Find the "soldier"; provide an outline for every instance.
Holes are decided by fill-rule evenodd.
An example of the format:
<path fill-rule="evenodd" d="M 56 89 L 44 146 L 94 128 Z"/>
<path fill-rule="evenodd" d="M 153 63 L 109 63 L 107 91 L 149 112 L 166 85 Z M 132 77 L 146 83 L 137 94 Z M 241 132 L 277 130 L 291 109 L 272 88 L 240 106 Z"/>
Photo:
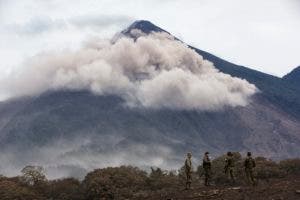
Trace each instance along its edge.
<path fill-rule="evenodd" d="M 232 183 L 236 182 L 235 181 L 233 172 L 234 168 L 234 160 L 233 155 L 230 151 L 229 153 L 228 151 L 227 156 L 225 160 L 225 164 L 224 171 L 228 178 L 228 180 L 230 176 L 230 178 Z"/>
<path fill-rule="evenodd" d="M 210 184 L 211 167 L 211 162 L 209 156 L 209 152 L 205 152 L 203 159 L 203 163 L 202 165 L 204 170 L 205 182 L 205 186 L 209 186 Z"/>
<path fill-rule="evenodd" d="M 191 159 L 192 155 L 189 151 L 189 153 L 187 153 L 187 157 L 185 161 L 185 165 L 184 165 L 186 176 L 186 187 L 185 189 L 187 190 L 191 188 L 192 174 L 192 163 Z"/>
<path fill-rule="evenodd" d="M 248 152 L 247 155 L 247 156 L 244 162 L 245 171 L 246 175 L 247 181 L 249 184 L 255 185 L 255 181 L 253 175 L 253 170 L 256 166 L 255 160 L 252 158 L 251 153 L 252 152 Z"/>

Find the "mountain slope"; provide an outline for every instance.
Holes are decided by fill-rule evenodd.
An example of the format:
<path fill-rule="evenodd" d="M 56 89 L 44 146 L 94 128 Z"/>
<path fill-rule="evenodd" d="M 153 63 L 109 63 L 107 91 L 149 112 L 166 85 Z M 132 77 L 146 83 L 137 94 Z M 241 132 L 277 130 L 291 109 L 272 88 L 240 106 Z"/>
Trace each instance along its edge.
<path fill-rule="evenodd" d="M 198 49 L 194 49 L 206 59 L 212 61 L 217 68 L 221 71 L 236 77 L 242 78 L 256 85 L 261 91 L 261 95 L 277 106 L 278 106 L 283 110 L 296 118 L 300 118 L 300 88 L 283 80 L 283 79 L 270 75 L 254 70 L 241 66 L 235 65 L 210 54 L 205 52 Z"/>
<path fill-rule="evenodd" d="M 296 85 L 294 86 L 299 88 L 300 84 L 300 66 L 299 66 L 293 70 L 289 73 L 283 77 L 284 80 L 290 83 Z"/>
<path fill-rule="evenodd" d="M 26 163 L 38 163 L 51 169 L 61 165 L 72 169 L 74 166 L 86 169 L 123 164 L 150 165 L 156 165 L 167 168 L 180 166 L 182 157 L 186 151 L 191 151 L 197 154 L 208 150 L 214 155 L 218 155 L 228 150 L 245 152 L 251 150 L 257 155 L 265 155 L 276 159 L 290 157 L 296 157 L 299 153 L 300 138 L 298 133 L 300 129 L 299 122 L 292 119 L 286 114 L 280 111 L 268 102 L 258 97 L 248 107 L 235 109 L 228 109 L 218 112 L 181 111 L 167 110 L 133 110 L 122 106 L 122 100 L 114 96 L 96 96 L 87 92 L 64 92 L 46 93 L 35 99 L 18 113 L 1 131 L 1 146 L 2 152 L 9 156 L 13 166 L 20 168 Z M 2 165 L 0 171 L 7 171 L 6 166 Z"/>
<path fill-rule="evenodd" d="M 165 168 L 177 168 L 181 166 L 184 154 L 188 151 L 195 152 L 195 162 L 199 159 L 200 154 L 206 151 L 210 151 L 212 155 L 221 154 L 229 150 L 242 152 L 253 151 L 254 155 L 263 155 L 275 159 L 297 157 L 300 153 L 299 93 L 297 88 L 282 79 L 247 68 L 233 64 L 200 50 L 193 48 L 203 57 L 213 62 L 220 71 L 235 76 L 243 78 L 253 83 L 261 90 L 247 107 L 226 108 L 217 112 L 191 111 L 163 109 L 157 110 L 125 107 L 120 97 L 109 95 L 98 96 L 86 91 L 64 91 L 48 92 L 36 97 L 25 99 L 18 99 L 0 104 L 0 160 L 0 173 L 13 174 L 27 164 L 37 164 L 46 166 L 51 177 L 66 175 L 82 176 L 86 170 L 107 166 L 115 166 L 123 164 L 130 164 L 140 166 L 146 166 L 153 165 Z M 147 33 L 154 31 L 165 31 L 146 21 L 137 21 L 122 33 L 128 35 L 132 29 L 138 29 Z"/>

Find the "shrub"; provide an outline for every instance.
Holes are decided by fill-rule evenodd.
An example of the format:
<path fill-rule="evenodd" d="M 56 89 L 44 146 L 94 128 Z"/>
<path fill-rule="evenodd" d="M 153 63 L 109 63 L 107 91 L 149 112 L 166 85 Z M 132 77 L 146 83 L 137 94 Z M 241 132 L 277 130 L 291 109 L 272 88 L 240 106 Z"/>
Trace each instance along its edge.
<path fill-rule="evenodd" d="M 66 178 L 64 179 L 54 180 L 49 182 L 48 190 L 46 195 L 47 195 L 48 198 L 58 200 L 71 200 L 69 199 L 76 200 L 80 200 L 84 199 L 83 197 L 83 193 L 81 188 L 81 184 L 79 180 L 72 178 Z"/>
<path fill-rule="evenodd" d="M 299 175 L 300 173 L 300 159 L 289 159 L 281 161 L 280 161 L 279 165 L 280 169 L 284 171 L 287 174 L 295 174 Z"/>
<path fill-rule="evenodd" d="M 153 169 L 155 168 L 151 168 L 151 172 L 148 179 L 147 180 L 148 185 L 151 190 L 158 190 L 173 187 L 178 185 L 179 183 L 179 179 L 177 175 L 173 172 L 163 171 L 163 170 L 159 168 Z"/>
<path fill-rule="evenodd" d="M 1 178 L 0 181 L 0 199 L 3 200 L 15 200 L 13 199 L 22 200 L 45 200 L 45 198 L 41 195 L 35 192 L 32 188 L 24 186 L 17 182 L 16 179 Z"/>
<path fill-rule="evenodd" d="M 256 163 L 255 174 L 255 175 L 257 179 L 266 180 L 268 181 L 271 178 L 280 178 L 284 176 L 284 171 L 280 169 L 279 165 L 275 162 L 262 157 L 259 157 L 255 158 Z"/>
<path fill-rule="evenodd" d="M 130 198 L 134 192 L 145 188 L 146 184 L 147 177 L 145 172 L 137 168 L 129 166 L 122 166 L 120 167 L 110 167 L 102 169 L 97 169 L 90 173 L 88 173 L 83 182 L 86 198 L 93 200 L 100 199 L 98 198 L 114 199 L 123 197 Z"/>

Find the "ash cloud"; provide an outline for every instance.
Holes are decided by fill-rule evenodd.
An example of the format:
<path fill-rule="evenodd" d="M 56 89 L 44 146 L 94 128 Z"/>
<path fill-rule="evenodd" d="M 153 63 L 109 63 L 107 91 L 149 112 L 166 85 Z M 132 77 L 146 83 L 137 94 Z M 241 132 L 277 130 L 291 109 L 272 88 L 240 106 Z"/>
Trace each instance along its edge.
<path fill-rule="evenodd" d="M 219 72 L 212 63 L 204 59 L 193 50 L 181 42 L 176 40 L 171 36 L 165 33 L 153 33 L 146 35 L 134 29 L 131 33 L 137 35 L 137 39 L 120 36 L 111 40 L 92 39 L 85 43 L 82 48 L 75 51 L 65 50 L 57 52 L 43 52 L 26 61 L 21 68 L 12 71 L 6 78 L 1 81 L 1 90 L 13 97 L 38 95 L 46 91 L 66 89 L 73 90 L 88 90 L 98 95 L 106 95 L 110 94 L 121 96 L 125 101 L 127 106 L 134 107 L 143 107 L 157 109 L 163 108 L 174 109 L 182 109 L 213 110 L 220 109 L 226 106 L 246 106 L 249 99 L 257 90 L 255 86 L 244 80 Z"/>
<path fill-rule="evenodd" d="M 149 145 L 132 142 L 129 146 L 120 148 L 116 147 L 117 143 L 125 139 L 117 135 L 101 135 L 103 136 L 85 137 L 83 142 L 83 136 L 66 140 L 62 139 L 38 148 L 34 148 L 29 152 L 23 149 L 22 153 L 10 151 L 0 153 L 0 157 L 1 161 L 0 166 L 0 171 L 7 176 L 15 176 L 20 174 L 21 169 L 27 165 L 43 166 L 46 170 L 47 179 L 55 179 L 65 177 L 73 177 L 83 179 L 88 172 L 98 168 L 113 167 L 124 165 L 128 165 L 137 166 L 145 170 L 149 170 L 151 166 L 160 167 L 164 169 L 173 170 L 180 168 L 182 164 L 182 157 L 185 155 L 176 155 L 172 149 L 160 144 L 153 144 Z M 100 143 L 102 148 L 95 148 L 95 142 L 98 147 Z"/>

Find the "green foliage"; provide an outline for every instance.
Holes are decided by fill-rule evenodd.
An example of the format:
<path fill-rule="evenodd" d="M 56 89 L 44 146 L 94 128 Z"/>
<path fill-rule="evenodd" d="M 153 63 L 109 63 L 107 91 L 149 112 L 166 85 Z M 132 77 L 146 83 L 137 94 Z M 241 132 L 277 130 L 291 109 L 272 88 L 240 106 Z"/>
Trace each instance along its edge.
<path fill-rule="evenodd" d="M 130 198 L 134 192 L 144 189 L 146 185 L 147 176 L 145 172 L 135 167 L 127 166 L 122 166 L 120 167 L 116 167 L 114 168 L 110 167 L 102 169 L 97 169 L 90 173 L 88 173 L 83 182 L 83 185 L 85 190 L 85 194 L 88 199 L 95 200 L 101 198 L 113 199 L 117 198 L 124 197 Z"/>
<path fill-rule="evenodd" d="M 289 159 L 281 161 L 280 161 L 279 165 L 280 169 L 284 171 L 287 174 L 300 174 L 300 159 Z"/>

